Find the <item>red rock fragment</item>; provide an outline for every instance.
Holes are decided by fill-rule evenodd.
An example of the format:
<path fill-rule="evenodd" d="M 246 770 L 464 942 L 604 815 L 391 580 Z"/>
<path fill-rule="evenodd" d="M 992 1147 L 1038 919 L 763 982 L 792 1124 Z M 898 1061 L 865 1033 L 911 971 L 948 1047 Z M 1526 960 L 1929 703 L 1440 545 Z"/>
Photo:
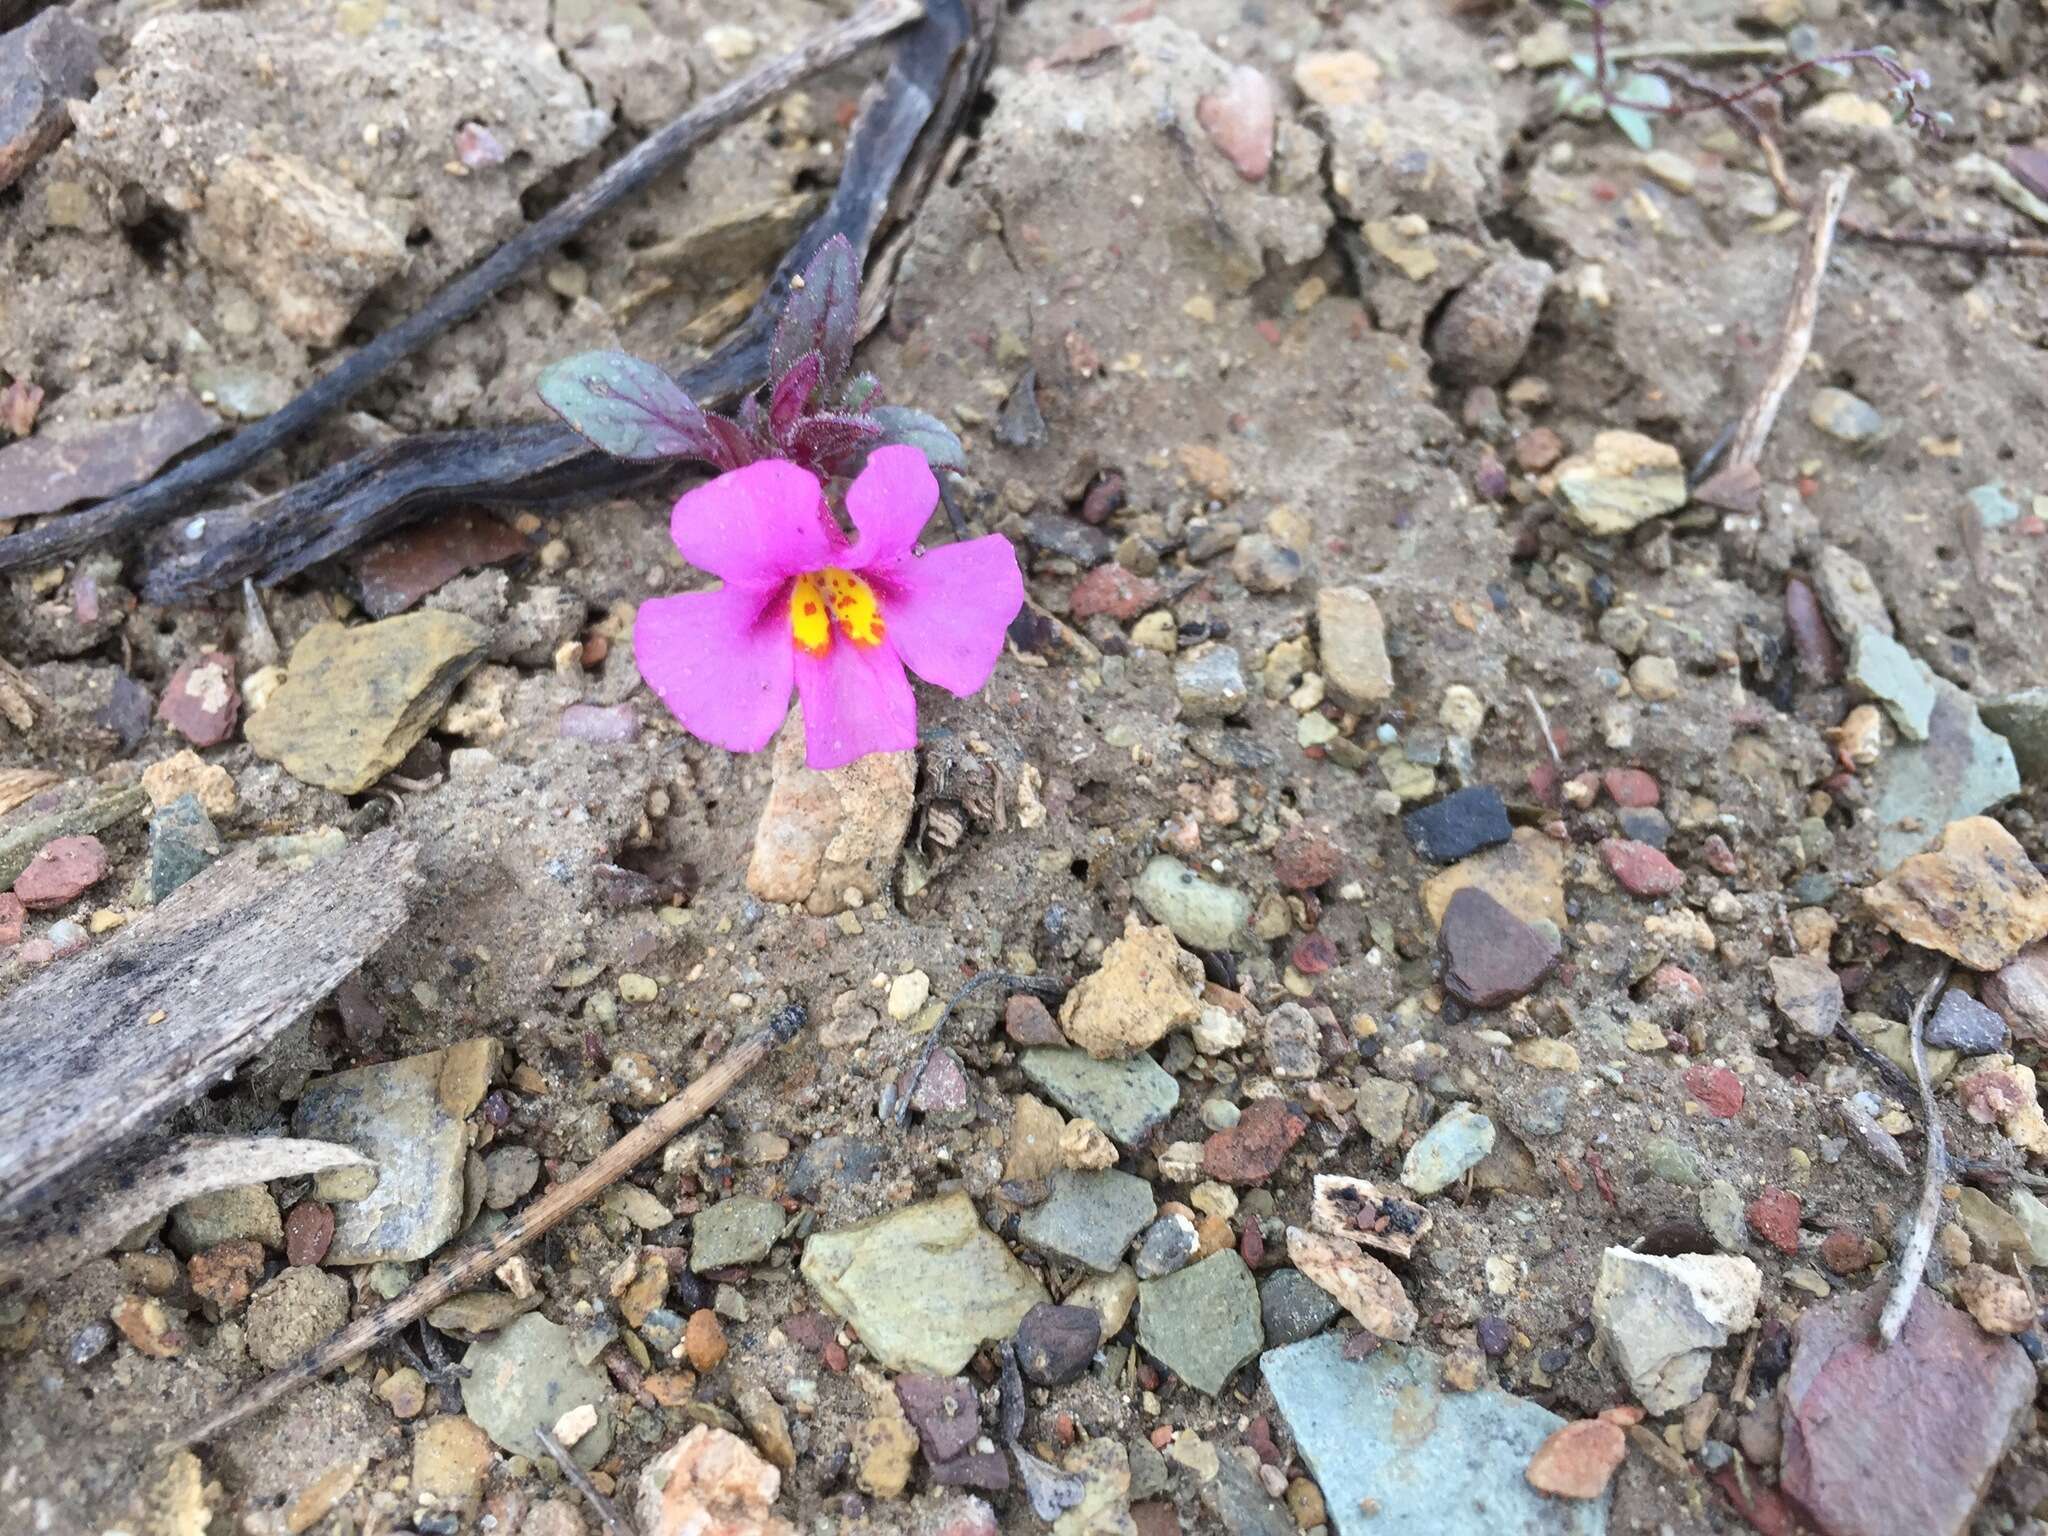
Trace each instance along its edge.
<path fill-rule="evenodd" d="M 1626 1456 L 1626 1436 L 1621 1426 L 1597 1418 L 1567 1423 L 1551 1434 L 1536 1450 L 1525 1470 L 1525 1478 L 1538 1491 L 1562 1498 L 1585 1500 L 1599 1498 Z"/>
<path fill-rule="evenodd" d="M 1338 957 L 1335 946 L 1328 937 L 1320 933 L 1304 935 L 1293 947 L 1290 958 L 1295 969 L 1305 976 L 1317 975 L 1328 971 L 1336 965 Z"/>
<path fill-rule="evenodd" d="M 1780 1490 L 1823 1536 L 1962 1536 L 2000 1462 L 2030 1417 L 2036 1374 L 2024 1351 L 2013 1340 L 1992 1337 L 1929 1289 L 1919 1289 L 1897 1343 L 1879 1350 L 1872 1335 L 1889 1287 L 1880 1285 L 1838 1296 L 1803 1313 L 1794 1327 L 1794 1353 L 1780 1390 L 1784 1411 Z"/>
<path fill-rule="evenodd" d="M 1671 894 L 1682 887 L 1685 876 L 1661 851 L 1648 844 L 1628 839 L 1607 838 L 1600 845 L 1601 856 L 1611 875 L 1631 894 L 1647 899 Z"/>
<path fill-rule="evenodd" d="M 1701 1063 L 1688 1068 L 1684 1076 L 1685 1087 L 1692 1098 L 1701 1104 L 1709 1114 L 1717 1118 L 1731 1118 L 1741 1112 L 1745 1096 L 1741 1080 L 1729 1069 Z"/>
<path fill-rule="evenodd" d="M 1737 858 L 1733 851 L 1719 834 L 1712 834 L 1704 840 L 1701 848 L 1702 856 L 1710 869 L 1723 876 L 1732 877 L 1738 873 L 1740 866 Z"/>
<path fill-rule="evenodd" d="M 1732 1462 L 1713 1475 L 1713 1482 L 1741 1518 L 1763 1536 L 1799 1536 L 1800 1529 L 1796 1513 L 1774 1486 L 1739 1463 Z"/>
<path fill-rule="evenodd" d="M 1840 1275 L 1853 1275 L 1871 1266 L 1881 1256 L 1876 1244 L 1861 1234 L 1843 1227 L 1829 1233 L 1820 1246 L 1820 1261 L 1830 1272 Z"/>
<path fill-rule="evenodd" d="M 1113 561 L 1091 569 L 1076 584 L 1070 596 L 1069 616 L 1077 622 L 1099 615 L 1105 615 L 1125 623 L 1159 604 L 1165 594 L 1157 584 L 1128 570 Z"/>
<path fill-rule="evenodd" d="M 1840 646 L 1824 617 L 1815 590 L 1804 580 L 1795 576 L 1787 582 L 1784 601 L 1788 628 L 1801 672 L 1809 681 L 1822 684 L 1839 680 L 1844 671 L 1844 660 Z"/>
<path fill-rule="evenodd" d="M 207 652 L 174 671 L 158 707 L 157 716 L 198 748 L 216 746 L 232 736 L 239 716 L 240 698 L 231 657 L 219 652 Z"/>
<path fill-rule="evenodd" d="M 1546 427 L 1537 427 L 1520 435 L 1515 441 L 1513 452 L 1518 467 L 1532 474 L 1548 469 L 1562 457 L 1565 447 L 1557 433 Z"/>
<path fill-rule="evenodd" d="M 1182 1536 L 1183 1530 L 1176 1508 L 1171 1502 L 1156 1499 L 1135 1503 L 1130 1506 L 1131 1523 L 1138 1536 Z"/>
<path fill-rule="evenodd" d="M 528 541 L 507 524 L 485 512 L 471 509 L 409 527 L 370 546 L 354 561 L 362 607 L 375 619 L 405 611 L 464 572 L 513 560 L 529 551 Z"/>
<path fill-rule="evenodd" d="M 1335 878 L 1342 867 L 1342 854 L 1333 842 L 1304 824 L 1297 824 L 1282 835 L 1274 850 L 1275 873 L 1283 888 L 1296 891 L 1306 891 L 1322 885 Z"/>
<path fill-rule="evenodd" d="M 1658 782 L 1654 776 L 1638 768 L 1607 769 L 1601 779 L 1608 795 L 1617 805 L 1626 808 L 1654 808 L 1660 803 L 1661 794 Z"/>
<path fill-rule="evenodd" d="M 1046 1006 L 1039 998 L 1027 993 L 1012 995 L 1006 1002 L 1004 1018 L 1005 1033 L 1013 1043 L 1024 1046 L 1060 1046 L 1066 1043 L 1065 1038 Z"/>
<path fill-rule="evenodd" d="M 285 1250 L 288 1263 L 294 1266 L 318 1265 L 324 1260 L 332 1241 L 335 1228 L 335 1216 L 332 1208 L 321 1202 L 308 1200 L 295 1203 L 284 1219 Z"/>
<path fill-rule="evenodd" d="M 1785 1254 L 1796 1255 L 1799 1250 L 1799 1234 L 1802 1203 L 1799 1197 L 1787 1191 L 1767 1187 L 1747 1208 L 1748 1223 L 1758 1235 Z"/>
<path fill-rule="evenodd" d="M 1307 1128 L 1308 1120 L 1280 1098 L 1255 1100 L 1244 1112 L 1236 1125 L 1210 1136 L 1204 1145 L 1203 1170 L 1206 1177 L 1234 1185 L 1256 1185 L 1271 1177 Z"/>
<path fill-rule="evenodd" d="M 1235 66 L 1223 89 L 1200 97 L 1196 110 L 1198 123 L 1246 181 L 1263 181 L 1272 163 L 1275 128 L 1275 93 L 1269 78 L 1248 64 Z"/>
<path fill-rule="evenodd" d="M 1665 962 L 1657 967 L 1646 980 L 1645 989 L 1649 994 L 1688 1004 L 1704 1000 L 1705 988 L 1694 974 L 1672 962 Z"/>
<path fill-rule="evenodd" d="M 19 898 L 11 894 L 0 894 L 0 947 L 7 947 L 19 943 L 23 934 L 26 915 L 26 909 Z"/>
<path fill-rule="evenodd" d="M 104 848 L 96 837 L 85 835 L 55 839 L 40 850 L 14 882 L 13 891 L 24 907 L 33 911 L 51 910 L 63 907 L 99 881 L 107 873 L 108 863 Z"/>

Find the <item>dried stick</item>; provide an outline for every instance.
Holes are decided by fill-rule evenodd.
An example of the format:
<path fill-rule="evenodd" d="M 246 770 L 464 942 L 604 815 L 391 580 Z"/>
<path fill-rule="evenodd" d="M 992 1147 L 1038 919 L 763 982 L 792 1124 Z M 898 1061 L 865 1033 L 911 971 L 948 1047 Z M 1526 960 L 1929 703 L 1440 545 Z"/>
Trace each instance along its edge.
<path fill-rule="evenodd" d="M 536 1428 L 535 1438 L 554 1460 L 565 1477 L 593 1508 L 608 1536 L 633 1536 L 632 1528 L 609 1499 L 601 1493 L 570 1452 L 548 1428 Z"/>
<path fill-rule="evenodd" d="M 1846 168 L 1831 171 L 1821 182 L 1820 193 L 1807 214 L 1807 235 L 1770 370 L 1739 421 L 1725 465 L 1693 493 L 1698 500 L 1740 511 L 1754 511 L 1761 491 L 1760 458 L 1782 404 L 1809 355 L 1825 271 L 1853 173 Z"/>
<path fill-rule="evenodd" d="M 1924 1026 L 1928 1010 L 1949 976 L 1951 962 L 1944 959 L 1913 1009 L 1909 1023 L 1912 1061 L 1924 1119 L 1926 1163 L 1922 1191 L 1911 1233 L 1901 1257 L 1897 1277 L 1879 1319 L 1879 1348 L 1894 1344 L 1917 1295 L 1930 1251 L 1941 1209 L 1943 1183 L 1947 1172 L 1945 1139 L 1926 1064 Z"/>
<path fill-rule="evenodd" d="M 573 1179 L 553 1187 L 480 1245 L 438 1265 L 404 1294 L 353 1322 L 287 1366 L 267 1376 L 182 1432 L 171 1444 L 186 1445 L 204 1441 L 388 1339 L 470 1285 L 481 1280 L 612 1185 L 706 1113 L 780 1047 L 792 1041 L 807 1018 L 802 1005 L 792 1005 L 777 1012 L 765 1026 L 729 1049 L 704 1073 L 606 1149 Z"/>
<path fill-rule="evenodd" d="M 1566 771 L 1548 716 L 1533 687 L 1525 685 L 1523 689 L 1524 696 L 1532 711 L 1540 730 L 1544 746 L 1559 777 L 1561 787 Z"/>
<path fill-rule="evenodd" d="M 873 0 L 853 15 L 728 86 L 707 101 L 673 119 L 593 180 L 447 286 L 418 311 L 347 358 L 278 411 L 131 492 L 0 541 L 0 572 L 70 555 L 100 542 L 147 531 L 176 515 L 194 494 L 236 474 L 346 402 L 400 361 L 475 312 L 507 282 L 584 229 L 591 221 L 647 187 L 699 143 L 803 80 L 844 61 L 870 43 L 923 14 L 921 0 Z"/>

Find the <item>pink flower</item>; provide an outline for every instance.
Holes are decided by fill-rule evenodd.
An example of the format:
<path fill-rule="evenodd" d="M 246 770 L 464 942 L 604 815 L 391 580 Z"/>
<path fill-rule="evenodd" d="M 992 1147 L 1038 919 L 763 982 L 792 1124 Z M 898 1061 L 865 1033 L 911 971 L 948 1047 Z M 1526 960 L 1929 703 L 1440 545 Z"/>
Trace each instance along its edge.
<path fill-rule="evenodd" d="M 838 531 L 815 475 L 786 461 L 766 460 L 732 471 L 684 495 L 674 507 L 670 534 L 685 559 L 723 580 L 721 589 L 649 600 L 640 607 L 633 640 L 639 671 L 691 734 L 732 751 L 753 752 L 767 745 L 786 716 L 792 685 L 803 705 L 808 766 L 835 769 L 871 753 L 912 749 L 917 741 L 916 703 L 904 668 L 959 697 L 970 696 L 986 683 L 1002 651 L 1007 627 L 1023 605 L 1023 586 L 1015 551 L 999 534 L 918 552 L 915 544 L 938 500 L 938 485 L 922 453 L 912 446 L 876 449 L 846 493 L 845 505 L 859 536 L 850 542 Z"/>

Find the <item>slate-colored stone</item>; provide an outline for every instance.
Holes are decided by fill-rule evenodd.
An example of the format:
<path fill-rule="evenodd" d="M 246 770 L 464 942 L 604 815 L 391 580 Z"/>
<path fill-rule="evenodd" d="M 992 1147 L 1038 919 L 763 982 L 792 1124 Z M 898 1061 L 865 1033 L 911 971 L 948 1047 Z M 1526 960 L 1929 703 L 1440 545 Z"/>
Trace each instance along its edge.
<path fill-rule="evenodd" d="M 1979 708 L 1983 723 L 2009 742 L 2021 779 L 2033 783 L 2048 777 L 2048 687 L 2037 686 L 2001 695 L 1984 701 Z"/>
<path fill-rule="evenodd" d="M 1937 701 L 1934 674 L 1893 637 L 1875 629 L 1864 629 L 1852 637 L 1847 681 L 1854 692 L 1882 704 L 1904 737 L 1915 742 L 1927 740 L 1930 717 Z"/>
<path fill-rule="evenodd" d="M 809 1200 L 828 1189 L 853 1187 L 871 1181 L 878 1172 L 886 1151 L 877 1141 L 841 1135 L 833 1135 L 816 1139 L 800 1153 L 788 1179 L 788 1192 L 797 1199 Z"/>
<path fill-rule="evenodd" d="M 1212 1397 L 1220 1393 L 1233 1374 L 1262 1348 L 1259 1294 L 1250 1271 L 1235 1250 L 1224 1250 L 1171 1276 L 1139 1285 L 1138 1345 L 1190 1386 Z"/>
<path fill-rule="evenodd" d="M 1025 1051 L 1020 1059 L 1025 1078 L 1070 1117 L 1090 1119 L 1121 1147 L 1138 1147 L 1175 1111 L 1180 1099 L 1179 1083 L 1144 1052 L 1123 1060 L 1099 1060 L 1076 1048 L 1046 1048 Z"/>
<path fill-rule="evenodd" d="M 971 1448 L 981 1433 L 980 1408 L 973 1383 L 965 1378 L 908 1373 L 895 1378 L 893 1386 L 900 1406 L 917 1432 L 926 1458 L 934 1463 L 953 1460 Z"/>
<path fill-rule="evenodd" d="M 1773 957 L 1768 963 L 1778 1010 L 1798 1034 L 1810 1039 L 1824 1039 L 1833 1034 L 1844 1013 L 1845 1004 L 1840 981 L 1826 959 L 1805 954 L 1788 957 Z"/>
<path fill-rule="evenodd" d="M 1607 1497 L 1579 1502 L 1547 1498 L 1526 1483 L 1524 1469 L 1539 1446 L 1566 1421 L 1537 1404 L 1491 1387 L 1460 1393 L 1442 1385 L 1443 1361 L 1423 1348 L 1386 1344 L 1359 1361 L 1344 1360 L 1342 1338 L 1328 1334 L 1266 1352 L 1260 1363 L 1265 1379 L 1322 1494 L 1336 1536 L 1602 1536 L 1607 1527 Z"/>
<path fill-rule="evenodd" d="M 772 1200 L 751 1196 L 734 1196 L 703 1209 L 692 1219 L 690 1267 L 694 1273 L 759 1262 L 767 1257 L 788 1219 L 780 1206 Z"/>
<path fill-rule="evenodd" d="M 1960 989 L 1949 988 L 1924 1027 L 1924 1037 L 1928 1047 L 1954 1050 L 1965 1056 L 1981 1056 L 2002 1050 L 2006 1045 L 2007 1031 L 2005 1021 L 2000 1015 Z"/>
<path fill-rule="evenodd" d="M 1104 1274 L 1114 1271 L 1132 1240 L 1154 1217 L 1158 1208 L 1150 1186 L 1145 1180 L 1113 1169 L 1081 1173 L 1062 1168 L 1050 1177 L 1048 1199 L 1023 1213 L 1018 1226 L 1018 1238 L 1040 1251 Z"/>
<path fill-rule="evenodd" d="M 414 525 L 367 546 L 353 561 L 361 606 L 373 618 L 381 619 L 407 610 L 466 571 L 513 561 L 529 551 L 528 541 L 507 523 L 480 509 L 461 509 Z"/>
<path fill-rule="evenodd" d="M 536 1313 L 527 1313 L 494 1334 L 473 1344 L 463 1359 L 462 1395 L 464 1412 L 505 1452 L 540 1459 L 546 1457 L 533 1431 L 552 1428 L 569 1410 L 587 1404 L 596 1410 L 597 1422 L 572 1448 L 573 1459 L 585 1467 L 593 1466 L 607 1454 L 613 1437 L 608 1378 L 576 1357 L 571 1332 Z"/>
<path fill-rule="evenodd" d="M 427 1257 L 459 1232 L 465 1217 L 466 1116 L 481 1097 L 478 1081 L 487 1082 L 497 1043 L 481 1037 L 438 1051 L 315 1079 L 303 1091 L 293 1119 L 295 1135 L 350 1145 L 378 1165 L 375 1186 L 363 1195 L 333 1193 L 337 1229 L 325 1262 L 346 1265 L 412 1261 Z M 333 1178 L 348 1190 L 359 1170 L 344 1168 L 315 1186 L 327 1199 Z M 479 1072 L 473 1059 L 481 1056 L 486 1064 Z M 443 1093 L 444 1082 L 457 1096 Z"/>
<path fill-rule="evenodd" d="M 1518 917 L 1480 887 L 1468 886 L 1454 892 L 1445 910 L 1438 936 L 1445 990 L 1471 1008 L 1490 1009 L 1502 1007 L 1534 990 L 1559 962 L 1562 950 L 1556 940 Z"/>
<path fill-rule="evenodd" d="M 91 96 L 101 56 L 94 30 L 60 7 L 47 11 L 0 37 L 0 190 L 8 187 L 69 132 L 72 122 L 67 102 Z M 21 15 L 21 8 L 9 6 L 6 13 L 11 19 Z"/>
<path fill-rule="evenodd" d="M 1501 795 L 1490 785 L 1480 784 L 1461 789 L 1442 799 L 1411 812 L 1403 818 L 1404 829 L 1417 854 L 1432 863 L 1451 864 L 1481 850 L 1509 841 L 1512 831 Z"/>
<path fill-rule="evenodd" d="M 1342 1309 L 1331 1295 L 1293 1267 L 1283 1267 L 1266 1276 L 1259 1284 L 1262 1326 L 1268 1346 L 1291 1344 L 1319 1333 L 1333 1321 Z"/>
<path fill-rule="evenodd" d="M 2017 1343 L 1985 1334 L 1969 1317 L 1922 1287 L 1896 1343 L 1884 1351 L 1871 1338 L 1889 1286 L 1839 1295 L 1804 1312 L 1794 1326 L 1794 1353 L 1781 1389 L 1784 1408 L 1780 1487 L 1824 1536 L 1962 1536 L 2001 1458 L 2028 1420 L 2035 1387 L 2035 1370 Z"/>
<path fill-rule="evenodd" d="M 171 802 L 152 817 L 149 830 L 149 867 L 148 880 L 151 902 L 160 902 L 207 867 L 224 853 L 224 841 L 194 794 L 188 793 Z"/>
<path fill-rule="evenodd" d="M 813 1235 L 806 1243 L 799 1270 L 827 1308 L 857 1329 L 863 1342 L 885 1369 L 956 1376 L 982 1345 L 1009 1338 L 1030 1308 L 1049 1299 L 1042 1284 L 981 1221 L 969 1195 L 959 1191 L 882 1215 L 852 1227 Z"/>

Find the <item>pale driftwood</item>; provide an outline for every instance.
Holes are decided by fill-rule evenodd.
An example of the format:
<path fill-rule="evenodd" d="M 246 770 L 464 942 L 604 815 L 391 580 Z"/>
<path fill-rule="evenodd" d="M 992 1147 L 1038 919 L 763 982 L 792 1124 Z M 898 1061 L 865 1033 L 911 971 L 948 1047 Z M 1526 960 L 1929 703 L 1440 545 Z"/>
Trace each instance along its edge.
<path fill-rule="evenodd" d="M 415 848 L 387 828 L 304 871 L 291 871 L 247 847 L 234 852 L 93 951 L 46 968 L 0 1002 L 0 1207 L 0 1222 L 16 1222 L 62 1195 L 87 1167 L 219 1081 L 329 994 L 401 925 L 415 884 Z"/>
<path fill-rule="evenodd" d="M 1762 451 L 1784 400 L 1803 367 L 1810 350 L 1824 276 L 1853 173 L 1841 168 L 1824 177 L 1807 218 L 1806 239 L 1769 371 L 1738 424 L 1726 464 L 1692 492 L 1695 500 L 1732 511 L 1753 512 L 1761 502 L 1762 480 L 1759 467 Z"/>
<path fill-rule="evenodd" d="M 1896 1279 L 1879 1318 L 1879 1347 L 1884 1348 L 1895 1342 L 1916 1298 L 1931 1249 L 1942 1206 L 1942 1189 L 1947 1176 L 1946 1142 L 1938 1108 L 1934 1098 L 1926 1062 L 1924 1028 L 1927 1014 L 1948 978 L 1952 963 L 1944 959 L 1913 1009 L 1909 1021 L 1911 1057 L 1924 1120 L 1925 1162 L 1922 1192 L 1908 1241 L 1900 1257 Z"/>
<path fill-rule="evenodd" d="M 329 1142 L 283 1137 L 190 1137 L 153 1151 L 133 1148 L 98 1178 L 95 1187 L 36 1211 L 25 1221 L 0 1231 L 0 1295 L 19 1288 L 46 1286 L 115 1246 L 128 1233 L 159 1218 L 180 1202 L 223 1189 L 282 1178 L 300 1177 L 340 1167 L 370 1166 L 369 1160 L 350 1147 Z"/>
<path fill-rule="evenodd" d="M 729 1048 L 712 1066 L 620 1138 L 571 1179 L 550 1188 L 482 1242 L 434 1266 L 421 1280 L 389 1303 L 356 1319 L 296 1360 L 256 1382 L 183 1432 L 173 1444 L 188 1445 L 204 1441 L 390 1338 L 460 1292 L 492 1275 L 500 1266 L 615 1183 L 714 1107 L 730 1090 L 756 1070 L 777 1049 L 793 1040 L 805 1021 L 804 1008 L 793 1005 L 777 1012 L 766 1025 Z"/>

